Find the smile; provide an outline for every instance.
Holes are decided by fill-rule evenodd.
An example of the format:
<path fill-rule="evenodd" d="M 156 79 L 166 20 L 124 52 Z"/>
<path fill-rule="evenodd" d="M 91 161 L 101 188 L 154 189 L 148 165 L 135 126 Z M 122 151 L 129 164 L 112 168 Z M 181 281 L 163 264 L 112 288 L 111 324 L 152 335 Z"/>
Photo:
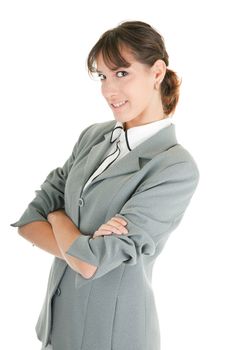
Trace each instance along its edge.
<path fill-rule="evenodd" d="M 119 103 L 115 104 L 111 104 L 114 108 L 118 108 L 124 105 L 125 103 L 126 105 L 127 100 L 125 101 L 123 101 Z"/>

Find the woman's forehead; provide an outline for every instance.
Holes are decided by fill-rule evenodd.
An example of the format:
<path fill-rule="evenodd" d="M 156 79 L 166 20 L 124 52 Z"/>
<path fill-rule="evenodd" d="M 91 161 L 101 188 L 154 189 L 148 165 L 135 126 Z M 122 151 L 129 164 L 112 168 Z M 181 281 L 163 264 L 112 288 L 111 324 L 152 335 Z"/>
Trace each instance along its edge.
<path fill-rule="evenodd" d="M 104 60 L 102 52 L 100 52 L 96 58 L 97 71 L 99 71 L 99 72 L 104 69 L 114 71 L 121 67 L 125 67 L 123 66 L 116 67 L 115 63 L 110 61 L 106 62 Z M 121 50 L 120 53 L 123 58 L 131 65 L 135 65 L 136 61 L 137 62 L 135 58 L 132 53 L 131 53 L 127 50 Z M 109 66 L 113 68 L 109 69 Z"/>

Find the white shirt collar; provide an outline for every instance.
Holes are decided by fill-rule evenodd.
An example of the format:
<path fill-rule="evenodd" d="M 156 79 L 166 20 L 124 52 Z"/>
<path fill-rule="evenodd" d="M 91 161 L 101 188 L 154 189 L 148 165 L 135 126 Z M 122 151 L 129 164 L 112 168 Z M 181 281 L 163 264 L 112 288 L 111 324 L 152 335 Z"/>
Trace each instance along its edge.
<path fill-rule="evenodd" d="M 117 121 L 113 129 L 110 141 L 112 144 L 116 139 L 120 138 L 119 139 L 122 144 L 126 144 L 129 151 L 133 149 L 141 143 L 156 133 L 163 128 L 166 127 L 172 123 L 172 116 L 166 118 L 146 124 L 133 127 L 132 127 L 125 131 L 123 123 L 121 121 Z"/>

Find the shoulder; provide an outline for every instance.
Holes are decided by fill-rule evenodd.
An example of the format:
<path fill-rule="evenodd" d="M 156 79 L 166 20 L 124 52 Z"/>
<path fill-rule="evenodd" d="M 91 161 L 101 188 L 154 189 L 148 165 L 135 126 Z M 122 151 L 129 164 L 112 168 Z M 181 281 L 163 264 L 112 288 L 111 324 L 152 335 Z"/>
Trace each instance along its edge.
<path fill-rule="evenodd" d="M 197 163 L 195 159 L 188 149 L 178 143 L 165 152 L 164 157 L 164 166 L 169 166 L 175 164 L 182 163 L 180 164 L 184 163 L 188 164 L 191 169 L 199 175 L 199 171 Z"/>
<path fill-rule="evenodd" d="M 179 169 L 181 173 L 191 176 L 197 180 L 195 181 L 198 181 L 200 175 L 198 166 L 196 161 L 190 151 L 180 144 L 178 142 L 176 145 L 165 152 L 163 164 L 162 165 L 163 169 L 173 166 L 173 168 Z"/>
<path fill-rule="evenodd" d="M 184 147 L 178 143 L 166 150 L 156 155 L 149 163 L 146 167 L 143 180 L 141 185 L 139 189 L 145 189 L 149 187 L 164 183 L 171 184 L 177 184 L 181 182 L 185 183 L 192 183 L 195 188 L 198 184 L 200 175 L 198 166 L 195 159 L 189 151 Z"/>

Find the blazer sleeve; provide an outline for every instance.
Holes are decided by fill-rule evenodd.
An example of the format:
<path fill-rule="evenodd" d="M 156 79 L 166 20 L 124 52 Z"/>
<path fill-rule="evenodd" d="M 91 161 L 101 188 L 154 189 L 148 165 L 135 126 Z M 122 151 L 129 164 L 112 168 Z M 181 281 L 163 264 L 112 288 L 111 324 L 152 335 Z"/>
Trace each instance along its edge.
<path fill-rule="evenodd" d="M 138 258 L 142 255 L 155 256 L 159 254 L 163 247 L 170 233 L 178 226 L 196 188 L 199 180 L 199 171 L 195 163 L 187 161 L 174 164 L 167 167 L 157 174 L 153 181 L 142 184 L 124 205 L 121 210 L 116 216 L 122 217 L 127 223 L 128 234 L 119 235 L 112 233 L 111 235 L 99 236 L 93 239 L 92 235 L 79 235 L 66 252 L 66 253 L 74 257 L 76 257 L 96 266 L 97 268 L 94 274 L 88 280 L 96 279 L 114 269 L 122 263 L 132 265 L 137 264 Z"/>
<path fill-rule="evenodd" d="M 45 180 L 40 187 L 40 190 L 35 191 L 36 195 L 34 199 L 28 204 L 28 206 L 18 221 L 14 222 L 9 226 L 18 227 L 24 225 L 31 222 L 38 221 L 48 221 L 47 218 L 48 213 L 59 209 L 64 208 L 64 190 L 67 177 L 70 170 L 74 162 L 78 147 L 83 136 L 88 129 L 92 127 L 93 124 L 85 128 L 81 133 L 77 141 L 74 146 L 71 154 L 65 162 L 62 167 L 58 167 L 52 170 L 47 176 Z"/>

